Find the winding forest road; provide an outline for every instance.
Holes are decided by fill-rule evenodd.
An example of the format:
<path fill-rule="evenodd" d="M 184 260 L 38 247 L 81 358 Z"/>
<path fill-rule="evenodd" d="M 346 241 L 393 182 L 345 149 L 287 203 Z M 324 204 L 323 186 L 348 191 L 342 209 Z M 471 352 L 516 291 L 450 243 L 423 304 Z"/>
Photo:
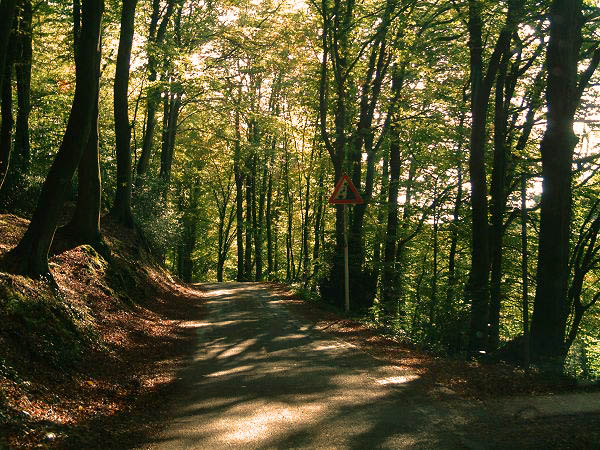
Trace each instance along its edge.
<path fill-rule="evenodd" d="M 175 399 L 168 425 L 146 448 L 160 449 L 281 448 L 339 448 L 358 449 L 381 448 L 505 448 L 514 444 L 517 422 L 486 404 L 457 398 L 439 399 L 425 396 L 413 387 L 418 377 L 377 359 L 347 343 L 313 329 L 310 323 L 294 318 L 267 285 L 255 283 L 226 283 L 201 286 L 206 293 L 208 314 L 199 326 L 198 344 L 194 359 L 182 373 L 181 388 Z"/>

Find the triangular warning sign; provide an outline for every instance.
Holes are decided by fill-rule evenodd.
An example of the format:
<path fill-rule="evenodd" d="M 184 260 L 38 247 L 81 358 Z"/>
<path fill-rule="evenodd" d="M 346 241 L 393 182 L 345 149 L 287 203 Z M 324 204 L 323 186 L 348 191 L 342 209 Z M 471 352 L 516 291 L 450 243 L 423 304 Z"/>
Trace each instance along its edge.
<path fill-rule="evenodd" d="M 361 197 L 358 191 L 348 176 L 344 174 L 338 181 L 333 192 L 328 201 L 331 204 L 359 204 L 363 203 L 363 199 Z"/>

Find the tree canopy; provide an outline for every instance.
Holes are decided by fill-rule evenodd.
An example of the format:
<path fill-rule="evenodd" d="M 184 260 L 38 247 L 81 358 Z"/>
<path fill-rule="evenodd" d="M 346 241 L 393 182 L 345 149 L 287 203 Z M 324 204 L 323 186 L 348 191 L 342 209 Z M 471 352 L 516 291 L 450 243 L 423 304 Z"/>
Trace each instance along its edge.
<path fill-rule="evenodd" d="M 36 277 L 49 273 L 47 258 L 56 232 L 103 251 L 102 220 L 106 216 L 136 230 L 161 261 L 184 281 L 277 281 L 294 283 L 309 297 L 344 306 L 344 208 L 326 203 L 337 180 L 346 173 L 366 202 L 348 208 L 348 234 L 351 311 L 397 335 L 437 351 L 481 358 L 509 351 L 516 362 L 600 377 L 600 337 L 598 330 L 600 287 L 600 195 L 598 168 L 598 82 L 600 5 L 591 0 L 307 0 L 78 0 L 69 1 L 0 0 L 0 210 L 32 219 L 22 241 L 1 262 L 6 270 Z"/>

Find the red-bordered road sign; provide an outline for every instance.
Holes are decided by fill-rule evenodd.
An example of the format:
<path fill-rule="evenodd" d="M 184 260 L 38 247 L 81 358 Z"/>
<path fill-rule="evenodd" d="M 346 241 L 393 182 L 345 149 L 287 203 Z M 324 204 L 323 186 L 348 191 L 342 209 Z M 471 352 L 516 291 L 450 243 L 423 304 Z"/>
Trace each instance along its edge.
<path fill-rule="evenodd" d="M 358 191 L 348 176 L 344 174 L 338 181 L 333 192 L 328 201 L 331 204 L 362 204 L 363 200 Z"/>

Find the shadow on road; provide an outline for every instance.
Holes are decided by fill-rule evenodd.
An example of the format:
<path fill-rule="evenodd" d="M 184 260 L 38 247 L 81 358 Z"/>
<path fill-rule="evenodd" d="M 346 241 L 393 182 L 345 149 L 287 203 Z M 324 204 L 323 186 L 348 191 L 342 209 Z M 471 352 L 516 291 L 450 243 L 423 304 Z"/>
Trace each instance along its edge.
<path fill-rule="evenodd" d="M 234 446 L 249 448 L 502 448 L 515 445 L 513 432 L 527 425 L 526 421 L 496 416 L 480 404 L 455 399 L 442 401 L 425 396 L 417 389 L 418 375 L 378 360 L 348 344 L 317 331 L 309 324 L 292 317 L 267 285 L 255 283 L 204 284 L 200 287 L 207 295 L 207 318 L 199 324 L 197 350 L 191 363 L 182 371 L 180 386 L 169 417 L 170 423 L 161 435 L 147 444 L 152 448 L 220 448 Z M 544 444 L 544 435 L 531 438 L 521 438 L 519 448 L 557 448 L 555 438 Z"/>

